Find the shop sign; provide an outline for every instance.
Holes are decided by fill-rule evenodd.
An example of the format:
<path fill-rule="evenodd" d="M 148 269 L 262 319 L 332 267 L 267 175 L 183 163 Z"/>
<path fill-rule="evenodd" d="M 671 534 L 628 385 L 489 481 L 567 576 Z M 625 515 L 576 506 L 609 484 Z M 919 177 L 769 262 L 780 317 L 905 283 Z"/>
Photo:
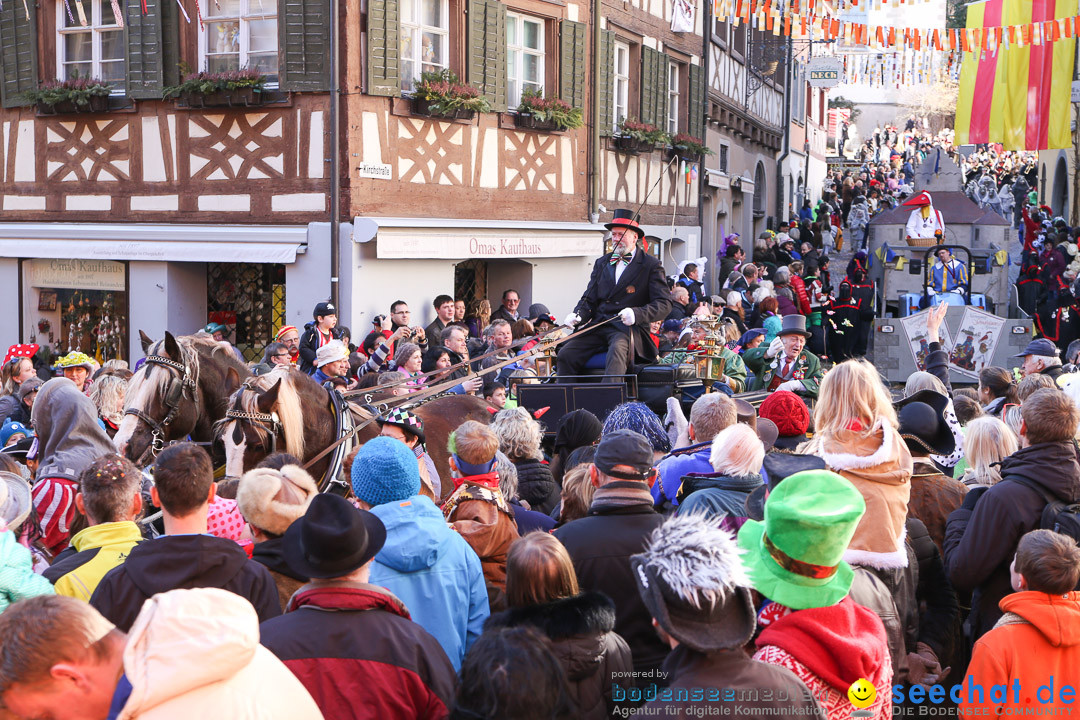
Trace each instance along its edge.
<path fill-rule="evenodd" d="M 560 232 L 497 230 L 486 230 L 446 232 L 380 228 L 377 238 L 377 257 L 381 259 L 431 258 L 438 259 L 481 258 L 499 259 L 540 258 L 596 255 L 602 252 L 602 234 L 596 231 L 576 231 Z"/>
<path fill-rule="evenodd" d="M 113 291 L 121 291 L 125 289 L 125 263 L 110 260 L 80 259 L 38 259 L 30 261 L 30 283 L 31 287 Z"/>
<path fill-rule="evenodd" d="M 843 63 L 839 58 L 831 57 L 816 57 L 811 59 L 808 65 L 806 77 L 810 86 L 816 88 L 830 88 L 840 83 L 843 70 Z"/>

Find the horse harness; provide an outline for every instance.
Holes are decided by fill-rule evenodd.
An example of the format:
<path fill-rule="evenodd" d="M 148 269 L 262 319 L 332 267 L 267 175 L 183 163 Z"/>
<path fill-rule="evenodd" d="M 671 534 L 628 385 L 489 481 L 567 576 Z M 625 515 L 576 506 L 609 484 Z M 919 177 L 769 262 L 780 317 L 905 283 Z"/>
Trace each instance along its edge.
<path fill-rule="evenodd" d="M 282 427 L 277 413 L 270 413 L 248 412 L 241 409 L 240 397 L 238 394 L 234 407 L 226 412 L 226 419 L 236 420 L 237 423 L 233 431 L 233 444 L 240 445 L 244 440 L 243 432 L 241 428 L 241 422 L 249 422 L 256 423 L 266 432 L 269 438 L 268 454 L 276 452 L 278 434 L 282 434 Z"/>
<path fill-rule="evenodd" d="M 167 412 L 165 418 L 159 422 L 138 408 L 125 408 L 125 415 L 133 415 L 144 422 L 151 430 L 152 440 L 140 461 L 144 460 L 147 453 L 154 459 L 164 447 L 167 427 L 174 421 L 178 413 L 181 399 L 185 394 L 197 403 L 195 392 L 196 383 L 186 364 L 163 356 L 151 355 L 146 357 L 146 365 L 160 365 L 177 371 L 178 375 L 172 377 L 164 397 L 164 402 Z"/>

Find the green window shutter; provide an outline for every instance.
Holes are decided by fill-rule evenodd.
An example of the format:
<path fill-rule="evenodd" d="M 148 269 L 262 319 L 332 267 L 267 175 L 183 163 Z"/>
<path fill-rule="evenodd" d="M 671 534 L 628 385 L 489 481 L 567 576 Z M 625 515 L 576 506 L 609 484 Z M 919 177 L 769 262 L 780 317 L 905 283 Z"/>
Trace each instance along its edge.
<path fill-rule="evenodd" d="M 703 71 L 702 66 L 690 64 L 688 68 L 688 92 L 686 96 L 688 100 L 688 120 L 687 133 L 700 139 L 704 142 L 705 138 L 704 131 L 705 107 L 705 91 L 703 77 Z"/>
<path fill-rule="evenodd" d="M 35 0 L 27 0 L 30 11 L 28 18 L 23 3 L 8 0 L 0 9 L 0 104 L 6 108 L 21 106 L 29 104 L 22 94 L 27 91 L 36 89 L 38 85 L 36 4 Z"/>
<path fill-rule="evenodd" d="M 330 0 L 278 0 L 279 70 L 280 89 L 292 91 L 325 91 L 330 89 Z"/>
<path fill-rule="evenodd" d="M 586 38 L 586 24 L 579 22 L 563 20 L 560 25 L 560 78 L 559 97 L 575 108 L 584 108 L 585 88 L 585 79 L 588 60 Z"/>
<path fill-rule="evenodd" d="M 614 86 L 614 50 L 615 36 L 611 31 L 603 30 L 601 34 L 599 53 L 601 58 L 598 88 L 598 115 L 601 134 L 610 135 L 615 122 L 620 118 L 613 118 L 614 110 L 613 98 Z"/>
<path fill-rule="evenodd" d="M 371 95 L 388 96 L 398 96 L 401 92 L 400 75 L 399 0 L 368 0 L 368 39 L 366 63 L 367 82 L 367 93 Z"/>
<path fill-rule="evenodd" d="M 508 102 L 507 93 L 507 55 L 506 6 L 497 0 L 469 0 L 468 9 L 468 82 L 481 91 L 496 111 L 506 111 Z"/>
<path fill-rule="evenodd" d="M 641 89 L 640 116 L 641 121 L 660 127 L 665 127 L 666 123 L 667 88 L 667 71 L 668 63 L 667 56 L 657 51 L 647 47 L 642 47 L 642 55 L 640 85 Z"/>
<path fill-rule="evenodd" d="M 124 5 L 126 56 L 126 92 L 129 97 L 142 99 L 161 98 L 165 86 L 164 77 L 165 60 L 162 43 L 163 19 L 163 4 L 174 5 L 170 0 L 146 0 L 147 13 L 143 14 L 141 0 L 126 0 Z"/>

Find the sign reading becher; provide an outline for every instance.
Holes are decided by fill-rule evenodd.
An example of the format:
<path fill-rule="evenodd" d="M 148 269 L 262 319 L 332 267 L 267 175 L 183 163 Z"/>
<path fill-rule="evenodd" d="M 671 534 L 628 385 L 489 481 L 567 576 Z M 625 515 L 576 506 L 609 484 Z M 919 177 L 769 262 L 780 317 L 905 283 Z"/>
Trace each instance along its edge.
<path fill-rule="evenodd" d="M 829 57 L 817 57 L 811 59 L 807 67 L 807 81 L 811 87 L 820 88 L 830 88 L 840 83 L 843 75 L 843 62 L 839 58 Z"/>

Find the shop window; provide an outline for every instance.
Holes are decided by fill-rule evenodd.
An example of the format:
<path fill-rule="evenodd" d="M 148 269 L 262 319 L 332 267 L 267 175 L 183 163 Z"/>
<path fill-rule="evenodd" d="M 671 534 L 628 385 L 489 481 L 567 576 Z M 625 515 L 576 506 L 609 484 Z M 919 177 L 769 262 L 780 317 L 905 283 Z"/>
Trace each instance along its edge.
<path fill-rule="evenodd" d="M 285 322 L 285 265 L 268 263 L 207 263 L 207 299 L 208 321 L 227 325 L 226 338 L 238 348 L 249 363 L 259 360 L 267 343 L 274 339 L 277 329 Z"/>
<path fill-rule="evenodd" d="M 630 48 L 628 44 L 617 41 L 614 46 L 613 100 L 613 126 L 616 130 L 620 122 L 628 117 L 628 105 L 630 77 Z"/>
<path fill-rule="evenodd" d="M 266 0 L 215 0 L 204 4 L 205 16 L 204 29 L 199 36 L 201 67 L 209 72 L 224 72 L 250 68 L 265 74 L 272 84 L 276 84 L 278 75 L 278 48 L 277 3 Z"/>
<path fill-rule="evenodd" d="M 449 23 L 448 0 L 402 0 L 400 6 L 400 37 L 401 87 L 403 92 L 411 92 L 421 73 L 448 68 Z"/>
<path fill-rule="evenodd" d="M 517 107 L 524 89 L 543 92 L 545 85 L 545 48 L 544 44 L 545 28 L 543 19 L 508 12 L 506 21 L 507 41 L 507 74 L 510 108 Z"/>
<path fill-rule="evenodd" d="M 455 265 L 454 278 L 454 297 L 465 301 L 466 307 L 466 316 L 471 317 L 475 315 L 478 303 L 486 298 L 488 282 L 488 263 L 483 260 L 474 259 L 464 261 Z M 497 308 L 492 306 L 491 311 Z"/>
<path fill-rule="evenodd" d="M 127 263 L 106 260 L 55 259 L 27 259 L 22 262 L 23 285 L 25 294 L 22 302 L 24 333 L 30 340 L 60 355 L 73 351 L 83 352 L 102 363 L 112 359 L 125 359 L 128 354 L 128 298 L 126 290 Z"/>
<path fill-rule="evenodd" d="M 115 13 L 107 0 L 84 0 L 84 2 L 56 3 L 58 36 L 57 47 L 57 74 L 60 79 L 70 79 L 77 76 L 83 78 L 97 78 L 114 85 L 116 93 L 122 93 L 125 80 L 125 57 L 124 30 L 116 21 Z M 80 15 L 74 14 L 76 9 L 85 15 L 85 26 Z"/>

